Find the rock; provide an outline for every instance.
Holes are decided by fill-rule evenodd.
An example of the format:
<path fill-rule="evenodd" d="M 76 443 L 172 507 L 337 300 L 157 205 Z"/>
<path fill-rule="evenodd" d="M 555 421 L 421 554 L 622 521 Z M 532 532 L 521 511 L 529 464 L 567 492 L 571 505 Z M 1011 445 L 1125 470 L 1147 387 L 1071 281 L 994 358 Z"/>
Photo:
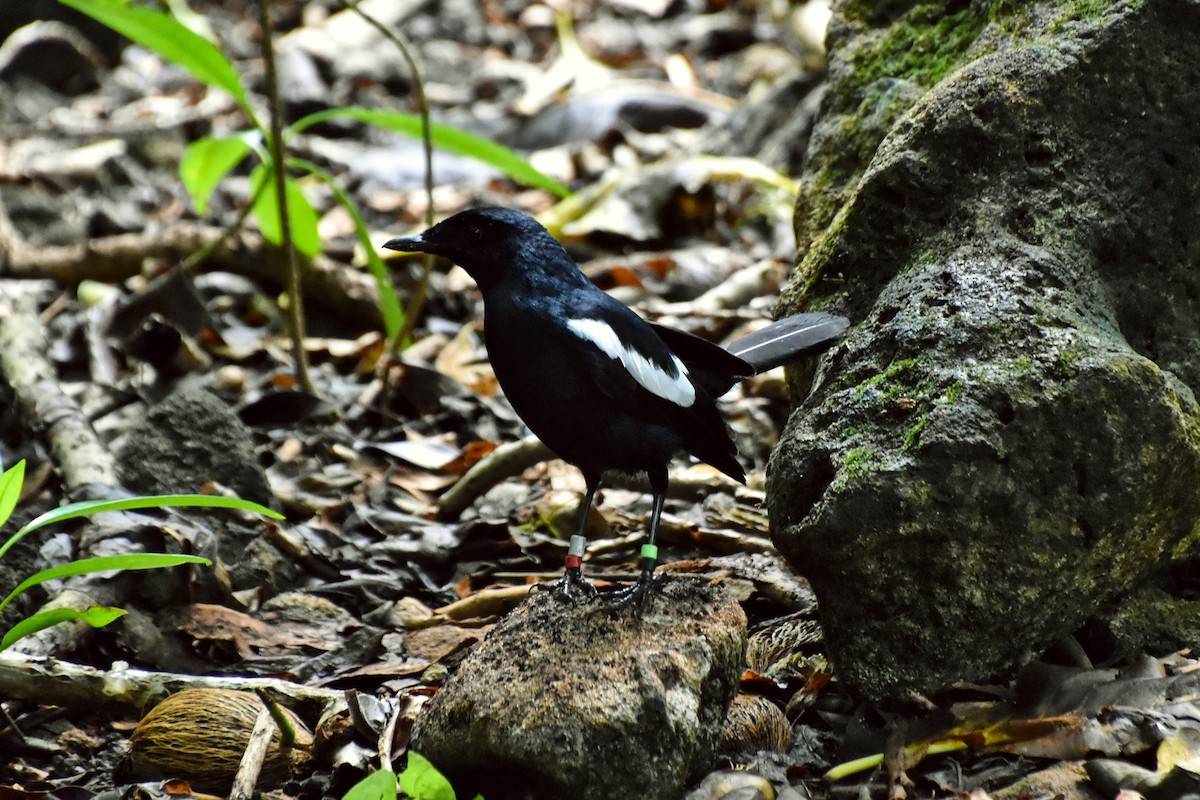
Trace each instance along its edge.
<path fill-rule="evenodd" d="M 1148 586 L 1122 599 L 1121 606 L 1112 613 L 1088 625 L 1078 638 L 1086 645 L 1109 656 L 1107 660 L 1135 658 L 1147 650 L 1157 654 L 1172 653 L 1194 647 L 1196 642 L 1200 642 L 1200 602 L 1192 598 L 1174 596 L 1160 587 Z"/>
<path fill-rule="evenodd" d="M 736 689 L 746 641 L 746 621 L 740 606 L 720 587 L 690 579 L 671 578 L 652 596 L 640 625 L 629 610 L 609 610 L 595 603 L 572 605 L 544 592 L 535 593 L 499 624 L 467 658 L 447 685 L 430 701 L 416 727 L 412 746 L 454 782 L 461 797 L 480 791 L 490 800 L 512 797 L 561 798 L 678 798 L 687 779 L 698 776 L 711 766 L 723 721 Z"/>
<path fill-rule="evenodd" d="M 777 545 L 814 587 L 829 650 L 841 681 L 877 701 L 1005 675 L 1155 575 L 1166 562 L 1194 554 L 1200 526 L 1200 413 L 1193 392 L 1200 383 L 1200 192 L 1200 107 L 1192 99 L 1200 82 L 1200 4 L 1169 0 L 1093 5 L 1048 3 L 893 6 L 848 2 L 836 8 L 830 31 L 831 85 L 812 141 L 795 224 L 803 258 L 783 301 L 786 313 L 827 305 L 858 323 L 818 373 L 813 393 L 796 408 L 769 468 L 768 497 Z"/>
<path fill-rule="evenodd" d="M 685 800 L 776 800 L 776 794 L 770 782 L 761 776 L 747 772 L 731 770 L 717 771 L 705 777 L 697 788 L 686 795 Z"/>
<path fill-rule="evenodd" d="M 123 481 L 130 490 L 147 494 L 198 493 L 210 479 L 236 492 L 240 497 L 270 505 L 272 494 L 264 473 L 255 458 L 251 432 L 228 406 L 207 390 L 196 388 L 181 388 L 148 410 L 144 420 L 130 429 L 119 455 Z"/>

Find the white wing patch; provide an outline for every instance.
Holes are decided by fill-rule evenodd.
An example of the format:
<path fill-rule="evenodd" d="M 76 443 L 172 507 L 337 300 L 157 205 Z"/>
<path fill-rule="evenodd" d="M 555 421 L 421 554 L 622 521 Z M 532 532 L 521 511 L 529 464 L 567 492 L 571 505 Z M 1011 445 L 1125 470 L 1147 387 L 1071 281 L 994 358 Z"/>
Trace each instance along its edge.
<path fill-rule="evenodd" d="M 689 407 L 695 402 L 696 393 L 684 364 L 677 356 L 671 355 L 677 373 L 671 374 L 636 351 L 625 346 L 616 333 L 607 323 L 594 319 L 571 319 L 567 325 L 574 334 L 596 346 L 609 357 L 618 361 L 638 384 L 653 394 L 683 407 Z"/>

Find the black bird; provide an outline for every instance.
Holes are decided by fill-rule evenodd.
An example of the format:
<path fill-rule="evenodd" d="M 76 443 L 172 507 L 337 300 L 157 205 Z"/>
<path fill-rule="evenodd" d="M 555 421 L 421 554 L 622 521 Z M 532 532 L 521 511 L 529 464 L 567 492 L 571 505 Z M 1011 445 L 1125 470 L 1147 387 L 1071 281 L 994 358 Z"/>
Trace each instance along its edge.
<path fill-rule="evenodd" d="M 733 443 L 714 402 L 735 383 L 797 355 L 825 348 L 847 328 L 846 319 L 826 314 L 804 314 L 786 318 L 732 344 L 729 351 L 693 335 L 647 322 L 590 282 L 562 246 L 539 222 L 522 212 L 498 207 L 462 211 L 416 236 L 391 239 L 384 248 L 441 255 L 463 267 L 478 284 L 484 303 L 484 339 L 495 374 L 515 412 L 553 452 L 582 471 L 587 489 L 581 505 L 578 531 L 571 539 L 562 589 L 569 595 L 578 590 L 595 591 L 581 576 L 585 523 L 604 472 L 646 473 L 653 493 L 653 507 L 638 582 L 621 596 L 642 602 L 657 562 L 656 533 L 667 490 L 669 461 L 685 451 L 743 483 L 745 476 Z"/>

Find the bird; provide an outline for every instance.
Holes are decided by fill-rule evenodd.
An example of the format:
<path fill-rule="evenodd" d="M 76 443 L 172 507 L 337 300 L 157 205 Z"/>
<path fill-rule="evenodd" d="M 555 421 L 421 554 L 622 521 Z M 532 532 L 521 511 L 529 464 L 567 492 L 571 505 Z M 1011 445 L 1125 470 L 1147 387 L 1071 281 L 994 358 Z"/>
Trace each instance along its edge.
<path fill-rule="evenodd" d="M 677 454 L 688 453 L 742 484 L 746 480 L 733 441 L 714 401 L 738 382 L 799 354 L 820 351 L 837 340 L 849 324 L 845 318 L 825 313 L 795 314 L 734 342 L 728 350 L 695 335 L 647 321 L 591 282 L 562 245 L 532 216 L 511 208 L 483 207 L 460 211 L 415 236 L 392 238 L 382 246 L 395 251 L 432 253 L 458 264 L 473 278 L 482 296 L 484 341 L 494 373 L 514 411 L 552 452 L 581 471 L 585 484 L 576 532 L 570 539 L 563 577 L 554 587 L 573 599 L 598 592 L 582 575 L 586 522 L 604 475 L 615 472 L 646 475 L 653 499 L 646 540 L 640 551 L 637 582 L 613 593 L 620 603 L 644 606 L 658 560 L 656 537 L 668 487 L 668 465 Z"/>

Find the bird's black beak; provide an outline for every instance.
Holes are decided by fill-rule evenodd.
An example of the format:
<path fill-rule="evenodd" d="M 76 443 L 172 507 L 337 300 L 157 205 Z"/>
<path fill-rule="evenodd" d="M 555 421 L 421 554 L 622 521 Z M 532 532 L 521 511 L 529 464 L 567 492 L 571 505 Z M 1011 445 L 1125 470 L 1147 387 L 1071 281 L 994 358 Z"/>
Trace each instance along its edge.
<path fill-rule="evenodd" d="M 430 243 L 424 240 L 423 234 L 419 234 L 411 237 L 398 237 L 390 240 L 383 244 L 383 248 L 404 252 L 436 252 L 430 248 Z"/>

